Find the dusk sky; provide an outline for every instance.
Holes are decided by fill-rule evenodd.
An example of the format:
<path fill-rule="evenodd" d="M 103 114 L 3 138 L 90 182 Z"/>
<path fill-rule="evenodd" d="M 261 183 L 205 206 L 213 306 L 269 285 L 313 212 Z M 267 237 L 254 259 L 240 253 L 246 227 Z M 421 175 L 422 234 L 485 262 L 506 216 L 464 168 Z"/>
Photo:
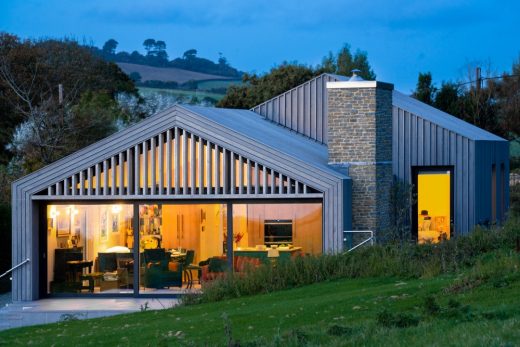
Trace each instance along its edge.
<path fill-rule="evenodd" d="M 0 30 L 16 34 L 24 38 L 57 37 L 66 36 L 88 41 L 100 47 L 107 39 L 114 38 L 119 42 L 118 50 L 143 51 L 142 42 L 148 38 L 164 40 L 171 60 L 191 48 L 197 49 L 200 56 L 216 60 L 220 51 L 234 67 L 244 71 L 262 73 L 285 60 L 315 65 L 330 51 L 337 52 L 345 42 L 354 48 L 366 51 L 379 80 L 394 83 L 400 91 L 409 92 L 414 88 L 419 72 L 430 71 L 438 86 L 442 80 L 455 80 L 465 78 L 469 64 L 491 65 L 492 74 L 510 70 L 512 62 L 518 59 L 520 51 L 520 1 L 488 1 L 434 0 L 398 1 L 380 0 L 370 1 L 308 0 L 266 1 L 252 0 L 190 1 L 178 0 L 121 1 L 91 0 L 85 1 L 33 0 L 15 1 L 5 0 L 0 3 Z"/>

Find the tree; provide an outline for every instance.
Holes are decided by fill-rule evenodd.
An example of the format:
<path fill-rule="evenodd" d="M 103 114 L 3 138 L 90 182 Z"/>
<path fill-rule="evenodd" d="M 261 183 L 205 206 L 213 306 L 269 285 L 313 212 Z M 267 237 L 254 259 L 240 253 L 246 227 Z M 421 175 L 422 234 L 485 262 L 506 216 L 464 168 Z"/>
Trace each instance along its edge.
<path fill-rule="evenodd" d="M 497 87 L 498 119 L 505 136 L 509 139 L 518 141 L 520 137 L 520 56 L 513 64 L 511 74 L 502 73 L 502 80 L 497 83 Z"/>
<path fill-rule="evenodd" d="M 445 112 L 459 117 L 462 113 L 461 105 L 460 90 L 457 84 L 450 82 L 443 82 L 440 88 L 435 95 L 435 100 L 433 106 Z"/>
<path fill-rule="evenodd" d="M 429 105 L 433 105 L 435 99 L 435 95 L 437 90 L 432 82 L 432 76 L 430 72 L 424 73 L 419 73 L 416 89 L 413 93 L 412 96 L 418 100 L 423 102 Z"/>
<path fill-rule="evenodd" d="M 82 137 L 77 129 L 73 129 L 76 105 L 81 101 L 85 93 L 101 93 L 113 101 L 118 93 L 124 92 L 137 95 L 137 91 L 132 81 L 113 63 L 106 62 L 92 54 L 90 49 L 70 40 L 20 40 L 16 37 L 8 34 L 0 34 L 0 105 L 5 102 L 12 108 L 6 118 L 16 127 L 9 148 L 10 152 L 6 152 L 3 146 L 0 150 L 13 157 L 10 164 L 21 165 L 26 173 L 45 165 L 79 148 L 63 140 L 69 133 L 77 137 Z M 63 101 L 58 100 L 58 84 L 63 86 Z M 99 109 L 94 109 L 91 114 L 91 121 L 94 122 Z"/>
<path fill-rule="evenodd" d="M 224 97 L 217 105 L 218 107 L 239 108 L 244 108 L 248 109 L 301 84 L 310 79 L 316 76 L 316 72 L 310 67 L 294 63 L 289 63 L 285 62 L 281 65 L 271 69 L 269 73 L 263 76 L 259 76 L 255 74 L 244 74 L 242 79 L 243 85 L 237 86 L 231 86 Z"/>
<path fill-rule="evenodd" d="M 190 49 L 186 51 L 185 51 L 183 55 L 183 58 L 186 60 L 191 60 L 195 58 L 197 53 L 197 50 L 195 49 Z"/>
<path fill-rule="evenodd" d="M 318 68 L 318 72 L 324 72 L 333 73 L 345 76 L 351 76 L 354 69 L 361 70 L 358 74 L 361 77 L 366 80 L 376 80 L 376 75 L 372 69 L 368 61 L 368 57 L 367 53 L 358 49 L 355 54 L 351 54 L 350 45 L 346 44 L 337 52 L 336 56 L 331 52 L 322 59 L 322 64 Z"/>
<path fill-rule="evenodd" d="M 129 76 L 134 82 L 140 82 L 142 77 L 141 76 L 139 72 L 133 71 L 135 72 L 130 73 Z"/>
<path fill-rule="evenodd" d="M 143 45 L 146 51 L 147 51 L 147 55 L 150 54 L 150 50 L 151 51 L 155 48 L 156 42 L 155 40 L 150 38 L 151 39 L 146 39 L 143 43 Z"/>
<path fill-rule="evenodd" d="M 155 46 L 154 47 L 156 51 L 162 51 L 166 50 L 166 45 L 165 41 L 164 41 L 159 40 L 155 42 Z"/>
<path fill-rule="evenodd" d="M 110 57 L 114 55 L 115 55 L 115 51 L 118 45 L 118 43 L 117 41 L 113 39 L 108 39 L 103 46 L 102 50 L 105 56 L 106 57 Z"/>

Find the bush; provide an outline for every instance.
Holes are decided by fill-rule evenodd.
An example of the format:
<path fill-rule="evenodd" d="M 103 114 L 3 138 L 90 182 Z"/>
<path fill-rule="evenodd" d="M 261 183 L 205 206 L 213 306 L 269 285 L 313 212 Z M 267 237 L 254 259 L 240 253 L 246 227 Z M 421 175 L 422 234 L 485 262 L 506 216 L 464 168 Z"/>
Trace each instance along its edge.
<path fill-rule="evenodd" d="M 386 308 L 384 310 L 378 313 L 376 319 L 378 325 L 388 328 L 394 328 L 392 327 L 403 328 L 412 327 L 418 325 L 420 321 L 420 317 L 414 314 L 403 312 L 395 313 L 389 312 Z"/>
<path fill-rule="evenodd" d="M 468 236 L 461 236 L 436 244 L 414 245 L 410 244 L 394 245 L 378 245 L 359 249 L 353 252 L 346 253 L 299 257 L 291 261 L 280 262 L 276 266 L 266 265 L 240 275 L 231 272 L 221 278 L 205 284 L 203 292 L 199 297 L 191 298 L 185 303 L 210 302 L 249 295 L 271 292 L 316 283 L 344 278 L 381 277 L 393 277 L 408 278 L 431 277 L 444 273 L 455 273 L 469 266 L 477 265 L 468 276 L 448 290 L 458 292 L 486 280 L 492 275 L 500 275 L 497 286 L 503 286 L 519 270 L 511 271 L 516 265 L 518 269 L 518 262 L 507 256 L 507 252 L 513 252 L 520 233 L 518 218 L 511 218 L 503 227 L 494 227 L 490 229 L 478 228 Z M 487 262 L 481 258 L 482 253 L 495 252 L 503 257 L 496 262 Z"/>

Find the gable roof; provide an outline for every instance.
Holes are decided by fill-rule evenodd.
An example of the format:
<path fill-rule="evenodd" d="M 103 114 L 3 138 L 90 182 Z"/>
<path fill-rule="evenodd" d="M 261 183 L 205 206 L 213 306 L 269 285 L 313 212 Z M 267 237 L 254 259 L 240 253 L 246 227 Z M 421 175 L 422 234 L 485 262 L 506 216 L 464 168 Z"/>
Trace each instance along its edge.
<path fill-rule="evenodd" d="M 449 114 L 395 90 L 393 92 L 393 105 L 428 121 L 474 141 L 508 141 L 500 137 Z"/>
<path fill-rule="evenodd" d="M 345 176 L 332 169 L 328 166 L 328 147 L 287 128 L 272 122 L 268 121 L 263 117 L 254 112 L 248 110 L 216 108 L 187 105 L 178 106 L 205 118 L 208 121 L 225 127 L 237 133 L 244 135 L 258 143 L 284 153 L 294 158 L 305 162 L 338 177 L 343 177 Z"/>
<path fill-rule="evenodd" d="M 302 136 L 267 121 L 253 112 L 245 110 L 221 109 L 176 105 L 57 161 L 18 180 L 13 183 L 13 191 L 21 189 L 28 194 L 34 194 L 47 187 L 76 175 L 80 172 L 111 158 L 171 128 L 178 127 L 253 161 L 271 168 L 319 190 L 326 190 L 347 177 L 327 167 L 327 153 L 326 148 Z"/>

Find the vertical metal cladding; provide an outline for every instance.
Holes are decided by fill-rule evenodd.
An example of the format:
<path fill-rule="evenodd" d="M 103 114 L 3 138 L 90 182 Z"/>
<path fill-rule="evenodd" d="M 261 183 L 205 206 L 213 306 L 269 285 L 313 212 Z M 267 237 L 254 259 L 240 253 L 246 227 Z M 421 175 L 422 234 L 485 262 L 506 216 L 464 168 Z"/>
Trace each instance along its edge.
<path fill-rule="evenodd" d="M 508 148 L 508 142 L 462 121 L 451 119 L 449 115 L 441 114 L 443 125 L 433 121 L 438 119 L 440 115 L 432 115 L 432 112 L 441 112 L 428 106 L 418 110 L 417 105 L 408 106 L 406 102 L 401 102 L 404 96 L 394 93 L 393 120 L 393 174 L 408 183 L 412 183 L 412 168 L 418 166 L 448 166 L 453 168 L 453 219 L 455 235 L 466 234 L 472 230 L 476 224 L 493 222 L 491 218 L 491 175 L 492 165 L 496 165 L 497 171 L 502 170 L 501 174 L 497 174 L 497 201 L 501 202 L 497 207 L 497 222 L 503 219 L 508 207 L 508 198 L 509 184 L 505 178 L 509 175 Z"/>
<path fill-rule="evenodd" d="M 302 84 L 251 109 L 252 111 L 257 113 L 272 121 L 324 144 L 327 144 L 328 131 L 327 127 L 328 119 L 327 92 L 326 83 L 333 81 L 344 81 L 349 79 L 345 77 L 331 74 L 322 74 Z"/>

